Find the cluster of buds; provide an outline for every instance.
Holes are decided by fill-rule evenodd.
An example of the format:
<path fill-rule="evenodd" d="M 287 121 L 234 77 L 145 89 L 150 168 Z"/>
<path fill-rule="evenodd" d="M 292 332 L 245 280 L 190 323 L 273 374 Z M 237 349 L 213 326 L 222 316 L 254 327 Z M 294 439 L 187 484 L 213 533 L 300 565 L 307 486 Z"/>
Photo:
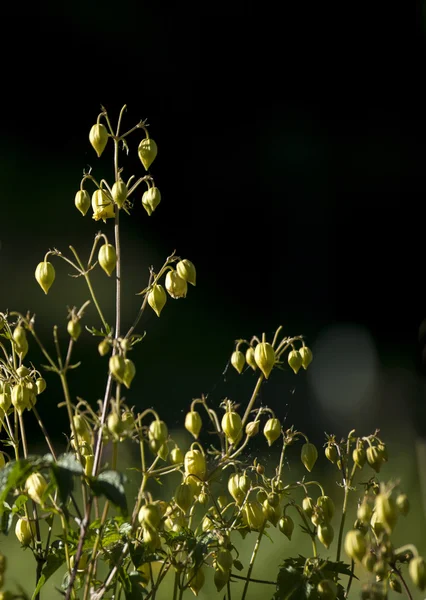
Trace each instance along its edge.
<path fill-rule="evenodd" d="M 194 265 L 189 259 L 184 259 L 177 262 L 175 269 L 168 267 L 167 273 L 165 279 L 165 288 L 160 284 L 156 282 L 149 289 L 147 296 L 147 300 L 149 305 L 159 317 L 166 303 L 167 299 L 166 291 L 174 299 L 185 298 L 188 290 L 188 283 L 194 286 L 196 285 L 196 270 Z"/>
<path fill-rule="evenodd" d="M 133 414 L 128 408 L 118 413 L 114 411 L 109 414 L 106 423 L 106 428 L 108 433 L 114 441 L 122 442 L 126 439 L 133 437 L 135 421 Z"/>
<path fill-rule="evenodd" d="M 310 496 L 305 496 L 302 502 L 302 508 L 307 518 L 309 518 L 314 526 L 317 527 L 317 536 L 320 542 L 328 549 L 330 546 L 334 538 L 334 530 L 331 521 L 335 512 L 335 508 L 333 500 L 328 496 L 323 494 L 316 499 L 316 504 Z"/>
<path fill-rule="evenodd" d="M 143 541 L 152 552 L 161 548 L 161 539 L 159 531 L 162 526 L 165 508 L 162 502 L 148 502 L 141 507 L 138 514 L 138 520 L 142 528 Z"/>
<path fill-rule="evenodd" d="M 149 425 L 148 434 L 149 446 L 152 452 L 160 457 L 161 459 L 166 460 L 169 453 L 167 442 L 169 436 L 167 427 L 166 423 L 157 418 Z"/>
<path fill-rule="evenodd" d="M 35 406 L 37 400 L 37 396 L 45 390 L 46 386 L 46 382 L 36 370 L 28 368 L 22 364 L 15 371 L 11 365 L 4 366 L 3 371 L 4 377 L 0 375 L 0 430 L 2 426 L 6 415 L 9 415 L 15 408 L 21 416 L 25 409 L 30 410 Z"/>

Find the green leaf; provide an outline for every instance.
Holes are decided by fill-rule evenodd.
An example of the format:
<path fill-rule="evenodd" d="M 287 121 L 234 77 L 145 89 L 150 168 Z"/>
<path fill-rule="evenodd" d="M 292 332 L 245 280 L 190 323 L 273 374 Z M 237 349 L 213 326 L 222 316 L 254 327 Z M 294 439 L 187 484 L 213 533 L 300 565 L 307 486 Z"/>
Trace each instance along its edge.
<path fill-rule="evenodd" d="M 11 492 L 15 491 L 16 488 L 22 486 L 25 482 L 28 476 L 32 473 L 38 471 L 42 468 L 47 467 L 52 463 L 53 457 L 49 454 L 42 457 L 38 456 L 30 456 L 25 459 L 21 459 L 17 461 L 10 461 L 5 467 L 0 470 L 0 517 L 5 509 L 4 503 Z"/>
<path fill-rule="evenodd" d="M 317 558 L 307 559 L 300 555 L 296 558 L 289 558 L 284 561 L 277 578 L 277 590 L 272 600 L 319 600 L 319 595 L 317 591 L 317 585 L 323 579 L 332 579 L 339 574 L 350 575 L 349 567 L 341 561 L 335 563 Z M 342 585 L 338 583 L 338 600 L 345 600 L 345 591 Z"/>
<path fill-rule="evenodd" d="M 47 581 L 65 561 L 65 555 L 63 549 L 62 551 L 56 548 L 51 547 L 51 551 L 48 556 L 45 564 L 42 571 L 41 576 L 33 593 L 32 600 L 34 600 L 44 585 Z"/>
<path fill-rule="evenodd" d="M 127 504 L 124 487 L 125 478 L 123 474 L 112 470 L 108 470 L 99 474 L 97 478 L 90 480 L 90 487 L 96 496 L 104 496 L 117 507 L 121 510 L 123 516 L 127 516 Z"/>
<path fill-rule="evenodd" d="M 76 459 L 72 453 L 65 453 L 58 459 L 57 463 L 51 464 L 51 474 L 57 486 L 61 503 L 65 505 L 74 487 L 74 475 L 82 475 L 84 471 L 80 463 Z"/>
<path fill-rule="evenodd" d="M 8 535 L 9 532 L 12 525 L 13 519 L 13 514 L 11 510 L 4 510 L 0 518 L 0 532 L 4 534 L 4 535 Z"/>

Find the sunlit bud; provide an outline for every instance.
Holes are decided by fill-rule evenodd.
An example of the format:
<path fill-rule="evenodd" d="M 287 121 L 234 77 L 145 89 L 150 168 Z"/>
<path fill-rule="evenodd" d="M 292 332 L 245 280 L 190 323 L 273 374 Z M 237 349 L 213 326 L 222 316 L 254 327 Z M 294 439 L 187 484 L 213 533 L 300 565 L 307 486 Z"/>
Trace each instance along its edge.
<path fill-rule="evenodd" d="M 344 546 L 346 554 L 352 559 L 358 561 L 362 560 L 367 550 L 366 542 L 363 534 L 359 530 L 351 530 L 346 534 Z"/>
<path fill-rule="evenodd" d="M 110 352 L 111 346 L 108 340 L 107 339 L 103 339 L 99 344 L 98 347 L 98 351 L 100 355 L 100 356 L 104 356 Z"/>
<path fill-rule="evenodd" d="M 425 561 L 423 557 L 418 556 L 411 559 L 408 569 L 412 581 L 419 589 L 423 591 L 426 587 L 426 565 Z"/>
<path fill-rule="evenodd" d="M 109 244 L 105 244 L 99 249 L 98 260 L 100 265 L 105 272 L 110 277 L 116 266 L 117 258 L 115 249 L 113 245 Z"/>
<path fill-rule="evenodd" d="M 383 523 L 379 520 L 378 515 L 376 511 L 374 511 L 370 522 L 372 528 L 377 536 L 379 536 L 385 531 L 385 527 Z"/>
<path fill-rule="evenodd" d="M 264 474 L 265 470 L 264 466 L 260 464 L 257 464 L 256 469 L 257 474 L 262 475 Z"/>
<path fill-rule="evenodd" d="M 26 367 L 23 365 L 21 365 L 16 371 L 18 377 L 22 378 L 26 377 L 30 374 L 30 370 Z"/>
<path fill-rule="evenodd" d="M 125 359 L 125 369 L 123 377 L 123 382 L 127 389 L 129 389 L 132 381 L 136 373 L 136 369 L 134 363 L 129 359 Z"/>
<path fill-rule="evenodd" d="M 396 525 L 398 514 L 395 502 L 388 494 L 380 493 L 375 500 L 375 511 L 377 515 L 377 520 L 382 523 L 385 528 L 386 532 L 390 534 Z"/>
<path fill-rule="evenodd" d="M 241 436 L 242 430 L 242 422 L 241 418 L 239 414 L 233 411 L 227 411 L 224 415 L 221 422 L 221 426 L 224 433 L 230 444 L 235 444 Z"/>
<path fill-rule="evenodd" d="M 267 440 L 269 447 L 280 437 L 281 433 L 281 424 L 279 420 L 275 418 L 269 418 L 264 427 L 263 433 Z"/>
<path fill-rule="evenodd" d="M 363 501 L 360 505 L 357 510 L 357 517 L 361 522 L 365 523 L 369 523 L 372 516 L 372 509 L 369 503 L 365 501 Z"/>
<path fill-rule="evenodd" d="M 132 433 L 134 426 L 135 422 L 134 417 L 131 411 L 126 411 L 122 413 L 121 418 L 123 429 L 123 431 L 129 435 Z"/>
<path fill-rule="evenodd" d="M 30 403 L 30 391 L 24 383 L 20 383 L 14 386 L 13 385 L 11 396 L 12 403 L 17 410 L 20 416 L 23 412 L 23 411 L 30 406 L 29 401 Z"/>
<path fill-rule="evenodd" d="M 262 506 L 262 508 L 265 519 L 275 526 L 277 525 L 281 517 L 282 513 L 282 508 L 279 506 L 273 507 L 266 499 Z"/>
<path fill-rule="evenodd" d="M 268 379 L 273 367 L 275 363 L 275 353 L 272 345 L 266 342 L 261 342 L 256 345 L 254 352 L 255 362 L 262 372 L 266 379 Z"/>
<path fill-rule="evenodd" d="M 250 529 L 255 531 L 260 529 L 263 525 L 265 521 L 265 516 L 263 512 L 262 507 L 258 502 L 252 501 L 248 501 L 244 506 L 243 511 L 243 518 L 247 525 Z"/>
<path fill-rule="evenodd" d="M 139 511 L 138 516 L 138 520 L 141 525 L 155 530 L 159 527 L 161 520 L 161 514 L 159 509 L 157 505 L 153 503 L 142 505 Z"/>
<path fill-rule="evenodd" d="M 191 590 L 196 597 L 198 594 L 205 582 L 205 578 L 203 568 L 199 567 L 197 571 L 190 569 L 187 575 L 188 584 Z"/>
<path fill-rule="evenodd" d="M 192 504 L 193 500 L 193 496 L 192 489 L 190 485 L 186 483 L 182 483 L 176 488 L 175 493 L 175 502 L 184 513 L 188 511 Z"/>
<path fill-rule="evenodd" d="M 40 377 L 38 378 L 37 378 L 35 382 L 36 386 L 36 391 L 37 395 L 42 393 L 46 388 L 46 382 L 44 378 Z"/>
<path fill-rule="evenodd" d="M 302 446 L 301 455 L 301 460 L 307 470 L 311 472 L 315 464 L 318 457 L 318 452 L 314 444 L 307 442 Z"/>
<path fill-rule="evenodd" d="M 206 505 L 208 500 L 208 498 L 207 494 L 203 492 L 199 494 L 197 499 L 198 503 L 202 505 Z"/>
<path fill-rule="evenodd" d="M 171 451 L 169 457 L 169 461 L 174 465 L 183 463 L 184 459 L 184 455 L 179 447 L 175 446 Z"/>
<path fill-rule="evenodd" d="M 193 436 L 196 440 L 198 438 L 202 425 L 202 421 L 200 416 L 197 411 L 191 410 L 186 414 L 185 421 L 185 427 Z"/>
<path fill-rule="evenodd" d="M 233 566 L 233 559 L 232 555 L 230 551 L 225 549 L 219 549 L 216 554 L 214 564 L 215 568 L 224 571 L 229 571 Z"/>
<path fill-rule="evenodd" d="M 156 283 L 148 293 L 147 301 L 150 306 L 154 311 L 159 318 L 161 312 L 164 307 L 166 303 L 167 298 L 166 293 L 162 285 Z"/>
<path fill-rule="evenodd" d="M 148 436 L 149 434 L 149 439 L 159 442 L 161 446 L 167 440 L 168 436 L 168 429 L 166 423 L 158 419 L 152 421 L 149 427 Z"/>
<path fill-rule="evenodd" d="M 132 343 L 130 339 L 126 337 L 124 338 L 120 338 L 119 341 L 120 343 L 120 347 L 124 354 L 125 354 L 131 349 L 132 345 Z"/>
<path fill-rule="evenodd" d="M 289 516 L 284 516 L 279 520 L 278 524 L 278 528 L 290 541 L 292 536 L 294 528 L 294 523 L 293 519 Z"/>
<path fill-rule="evenodd" d="M 377 447 L 380 459 L 384 462 L 387 462 L 388 460 L 388 453 L 387 446 L 383 443 L 379 443 Z"/>
<path fill-rule="evenodd" d="M 115 218 L 115 212 L 113 203 L 104 190 L 98 189 L 92 195 L 91 201 L 93 213 L 93 218 L 96 220 L 102 219 L 105 223 L 107 218 Z"/>
<path fill-rule="evenodd" d="M 230 578 L 230 570 L 216 569 L 214 573 L 214 582 L 217 592 L 220 592 L 228 582 Z"/>
<path fill-rule="evenodd" d="M 248 365 L 255 371 L 257 367 L 257 364 L 255 358 L 255 352 L 253 348 L 249 347 L 246 352 L 245 357 L 245 359 Z"/>
<path fill-rule="evenodd" d="M 397 593 L 402 593 L 402 587 L 399 581 L 395 576 L 391 576 L 389 579 L 389 586 L 391 590 Z"/>
<path fill-rule="evenodd" d="M 331 520 L 335 512 L 335 508 L 333 500 L 328 496 L 319 496 L 317 500 L 317 504 L 322 510 L 323 515 L 326 522 Z"/>
<path fill-rule="evenodd" d="M 119 439 L 119 438 L 123 432 L 123 428 L 121 419 L 118 414 L 114 412 L 109 414 L 107 420 L 107 429 L 112 435 L 114 439 Z"/>
<path fill-rule="evenodd" d="M 184 463 L 185 473 L 188 475 L 196 475 L 199 479 L 204 480 L 206 472 L 206 463 L 204 454 L 200 450 L 196 449 L 190 449 L 185 455 L 184 459 Z"/>
<path fill-rule="evenodd" d="M 35 277 L 37 281 L 43 290 L 46 295 L 49 290 L 55 279 L 55 270 L 51 262 L 43 261 L 38 264 L 35 271 Z"/>
<path fill-rule="evenodd" d="M 409 513 L 410 506 L 407 494 L 399 494 L 396 498 L 396 505 L 400 513 L 405 516 Z"/>
<path fill-rule="evenodd" d="M 361 468 L 363 467 L 365 463 L 367 458 L 365 450 L 360 447 L 353 450 L 352 457 L 354 462 L 357 466 L 357 467 Z"/>
<path fill-rule="evenodd" d="M 318 583 L 317 588 L 317 592 L 320 600 L 335 600 L 337 597 L 338 589 L 336 584 L 333 580 L 327 579 L 323 579 Z"/>
<path fill-rule="evenodd" d="M 144 192 L 142 199 L 142 204 L 150 217 L 161 201 L 161 195 L 160 191 L 157 187 L 153 186 Z"/>
<path fill-rule="evenodd" d="M 245 358 L 243 353 L 240 351 L 234 351 L 231 356 L 231 362 L 232 366 L 236 369 L 239 374 L 241 374 L 243 370 L 245 362 Z"/>
<path fill-rule="evenodd" d="M 179 276 L 177 272 L 173 270 L 169 270 L 166 275 L 165 282 L 165 286 L 167 291 L 172 298 L 176 299 L 181 298 L 185 298 L 187 294 L 187 282 Z"/>
<path fill-rule="evenodd" d="M 338 457 L 338 452 L 335 445 L 333 445 L 329 444 L 325 449 L 325 455 L 328 460 L 333 464 L 337 461 Z"/>
<path fill-rule="evenodd" d="M 299 349 L 299 353 L 302 359 L 302 367 L 306 370 L 309 365 L 312 361 L 313 357 L 312 352 L 307 346 L 303 346 Z"/>
<path fill-rule="evenodd" d="M 153 139 L 149 138 L 141 139 L 138 149 L 138 154 L 141 161 L 145 169 L 148 170 L 150 166 L 156 157 L 158 149 L 157 145 Z"/>
<path fill-rule="evenodd" d="M 19 518 L 16 524 L 15 529 L 15 534 L 20 543 L 24 546 L 29 546 L 33 538 L 36 534 L 35 524 L 26 520 L 27 519 Z"/>
<path fill-rule="evenodd" d="M 230 494 L 237 504 L 241 505 L 244 499 L 246 494 L 239 485 L 240 477 L 239 473 L 234 473 L 229 477 L 228 484 L 228 490 Z"/>
<path fill-rule="evenodd" d="M 85 418 L 81 414 L 77 414 L 73 416 L 73 423 L 75 432 L 79 438 L 81 438 L 85 441 L 90 444 L 91 440 L 91 431 L 89 426 Z"/>
<path fill-rule="evenodd" d="M 327 524 L 322 524 L 318 525 L 317 530 L 317 535 L 320 542 L 328 549 L 330 546 L 334 538 L 334 530 L 331 524 L 325 523 Z"/>
<path fill-rule="evenodd" d="M 302 366 L 303 362 L 302 356 L 298 350 L 294 349 L 289 352 L 288 357 L 288 363 L 291 368 L 294 372 L 296 375 Z"/>
<path fill-rule="evenodd" d="M 68 322 L 67 327 L 68 334 L 69 334 L 73 341 L 77 341 L 77 340 L 81 333 L 82 328 L 80 323 L 79 320 L 75 318 L 71 318 Z"/>
<path fill-rule="evenodd" d="M 176 264 L 176 271 L 178 272 L 179 276 L 186 280 L 189 283 L 194 286 L 196 285 L 196 270 L 194 265 L 191 261 L 187 259 L 183 259 Z"/>
<path fill-rule="evenodd" d="M 88 191 L 83 189 L 78 191 L 75 196 L 75 204 L 76 208 L 80 211 L 83 216 L 85 216 L 87 212 L 90 207 L 91 201 Z"/>
<path fill-rule="evenodd" d="M 92 146 L 95 150 L 99 158 L 106 146 L 108 139 L 108 133 L 106 128 L 102 123 L 97 124 L 93 125 L 90 131 L 89 136 L 89 140 Z"/>
<path fill-rule="evenodd" d="M 128 191 L 126 184 L 120 179 L 119 181 L 115 182 L 111 190 L 111 194 L 114 201 L 120 209 L 123 206 L 127 197 Z"/>
<path fill-rule="evenodd" d="M 380 454 L 377 448 L 378 447 L 370 446 L 367 448 L 366 455 L 367 461 L 370 466 L 377 472 L 379 472 L 382 465 L 382 460 L 380 456 Z"/>
<path fill-rule="evenodd" d="M 250 437 L 253 437 L 258 434 L 259 430 L 260 422 L 258 421 L 253 421 L 246 424 L 245 431 L 246 435 Z"/>
<path fill-rule="evenodd" d="M 307 516 L 310 518 L 312 517 L 314 510 L 314 503 L 312 498 L 307 496 L 303 499 L 302 503 L 302 507 Z"/>
<path fill-rule="evenodd" d="M 151 528 L 146 527 L 143 531 L 143 541 L 148 547 L 151 551 L 157 550 L 161 548 L 161 540 L 157 530 Z"/>
<path fill-rule="evenodd" d="M 112 375 L 119 383 L 123 383 L 123 379 L 125 371 L 125 361 L 123 357 L 119 355 L 112 355 L 109 360 L 109 370 Z"/>
<path fill-rule="evenodd" d="M 42 504 L 42 497 L 48 486 L 47 482 L 41 473 L 32 473 L 27 479 L 25 483 L 25 489 L 27 494 L 32 500 L 38 504 Z"/>
<path fill-rule="evenodd" d="M 15 343 L 17 352 L 23 360 L 28 351 L 28 343 L 25 330 L 21 325 L 17 325 L 13 332 L 13 339 Z"/>
<path fill-rule="evenodd" d="M 169 450 L 168 445 L 167 443 L 163 443 L 159 448 L 157 451 L 157 455 L 163 460 L 166 461 L 169 454 Z"/>

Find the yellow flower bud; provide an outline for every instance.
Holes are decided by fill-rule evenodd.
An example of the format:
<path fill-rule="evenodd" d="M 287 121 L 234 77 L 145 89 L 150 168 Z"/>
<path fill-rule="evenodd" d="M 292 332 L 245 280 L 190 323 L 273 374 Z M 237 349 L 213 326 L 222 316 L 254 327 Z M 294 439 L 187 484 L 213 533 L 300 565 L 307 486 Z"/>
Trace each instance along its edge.
<path fill-rule="evenodd" d="M 162 285 L 155 284 L 149 292 L 147 299 L 148 303 L 157 315 L 159 317 L 162 310 L 163 309 L 167 299 L 166 293 Z"/>
<path fill-rule="evenodd" d="M 25 330 L 21 325 L 17 325 L 14 330 L 12 336 L 15 343 L 16 349 L 17 352 L 22 359 L 24 358 L 28 351 L 28 343 Z"/>
<path fill-rule="evenodd" d="M 155 530 L 159 527 L 161 520 L 161 515 L 158 505 L 153 503 L 149 503 L 141 507 L 138 514 L 138 520 L 140 524 L 151 529 Z"/>
<path fill-rule="evenodd" d="M 360 505 L 357 510 L 357 518 L 363 523 L 369 523 L 371 519 L 372 515 L 372 509 L 370 505 L 367 501 L 363 501 Z"/>
<path fill-rule="evenodd" d="M 98 351 L 100 355 L 101 356 L 105 356 L 110 351 L 111 347 L 111 346 L 108 340 L 106 339 L 104 339 L 99 343 L 98 347 Z"/>
<path fill-rule="evenodd" d="M 193 502 L 193 491 L 191 485 L 186 483 L 182 483 L 176 488 L 175 493 L 175 501 L 179 508 L 185 513 L 189 510 Z"/>
<path fill-rule="evenodd" d="M 295 374 L 297 374 L 299 370 L 303 363 L 302 354 L 301 356 L 300 351 L 294 349 L 288 353 L 288 363 L 290 367 L 291 367 Z"/>
<path fill-rule="evenodd" d="M 278 528 L 290 541 L 292 536 L 294 528 L 294 523 L 293 519 L 289 516 L 284 516 L 279 520 L 278 524 Z"/>
<path fill-rule="evenodd" d="M 68 322 L 67 326 L 67 330 L 69 334 L 73 341 L 77 341 L 77 340 L 81 333 L 82 328 L 78 318 L 71 318 Z"/>
<path fill-rule="evenodd" d="M 114 204 L 113 203 L 104 190 L 98 189 L 93 193 L 91 202 L 93 211 L 93 217 L 96 221 L 102 219 L 105 223 L 107 218 L 114 218 L 115 216 Z"/>
<path fill-rule="evenodd" d="M 172 298 L 176 299 L 181 298 L 185 298 L 187 293 L 187 282 L 179 276 L 177 272 L 173 270 L 167 272 L 165 280 L 165 286 L 167 291 Z"/>
<path fill-rule="evenodd" d="M 153 139 L 147 137 L 140 142 L 138 149 L 138 154 L 141 161 L 145 169 L 148 170 L 150 166 L 156 157 L 158 150 L 157 145 Z"/>
<path fill-rule="evenodd" d="M 253 348 L 249 347 L 246 352 L 245 357 L 245 359 L 248 365 L 255 371 L 257 367 L 257 364 L 255 358 L 255 352 Z"/>
<path fill-rule="evenodd" d="M 176 266 L 176 270 L 180 277 L 184 279 L 189 283 L 194 286 L 196 285 L 196 271 L 195 267 L 193 263 L 187 259 L 182 259 L 184 260 L 179 261 Z"/>
<path fill-rule="evenodd" d="M 90 207 L 91 201 L 88 191 L 83 189 L 78 191 L 75 196 L 75 204 L 76 208 L 80 211 L 83 216 L 85 216 L 87 212 Z"/>
<path fill-rule="evenodd" d="M 302 359 L 302 367 L 306 370 L 311 362 L 312 362 L 313 357 L 312 352 L 307 346 L 303 346 L 299 349 L 299 353 Z"/>
<path fill-rule="evenodd" d="M 237 350 L 232 353 L 231 358 L 231 362 L 232 366 L 236 369 L 239 374 L 241 374 L 243 370 L 245 362 L 245 358 L 243 353 Z"/>
<path fill-rule="evenodd" d="M 161 201 L 161 193 L 157 187 L 153 186 L 144 192 L 142 199 L 142 204 L 150 217 Z"/>
<path fill-rule="evenodd" d="M 53 266 L 50 262 L 44 261 L 39 263 L 35 271 L 35 277 L 37 281 L 43 290 L 46 295 L 49 290 L 55 279 L 55 270 Z"/>
<path fill-rule="evenodd" d="M 191 410 L 186 414 L 185 421 L 185 428 L 192 434 L 195 439 L 197 439 L 201 430 L 202 425 L 202 421 L 200 416 L 198 412 Z"/>
<path fill-rule="evenodd" d="M 116 266 L 117 258 L 115 249 L 113 245 L 109 244 L 105 244 L 99 249 L 98 260 L 100 265 L 109 277 L 110 277 Z"/>
<path fill-rule="evenodd" d="M 263 432 L 267 440 L 269 447 L 280 437 L 281 433 L 281 424 L 279 420 L 275 418 L 270 418 L 266 423 Z"/>
<path fill-rule="evenodd" d="M 196 475 L 199 479 L 204 480 L 206 472 L 206 463 L 204 454 L 200 450 L 196 449 L 191 449 L 185 454 L 184 461 L 185 473 L 188 475 Z"/>
<path fill-rule="evenodd" d="M 251 530 L 258 531 L 263 525 L 265 521 L 265 517 L 263 512 L 262 507 L 258 502 L 249 501 L 244 505 L 243 512 L 243 518 L 247 525 Z"/>
<path fill-rule="evenodd" d="M 25 483 L 25 489 L 27 494 L 32 500 L 38 504 L 42 504 L 42 497 L 48 486 L 47 482 L 41 473 L 32 473 L 27 479 Z"/>
<path fill-rule="evenodd" d="M 143 533 L 143 541 L 151 551 L 157 550 L 161 548 L 161 539 L 158 533 L 155 529 L 149 528 L 144 528 Z"/>
<path fill-rule="evenodd" d="M 370 466 L 377 472 L 379 472 L 381 468 L 382 464 L 382 460 L 380 456 L 380 454 L 377 448 L 378 447 L 370 446 L 367 448 L 366 455 L 367 461 Z"/>
<path fill-rule="evenodd" d="M 410 563 L 408 568 L 411 579 L 416 586 L 422 591 L 426 589 L 426 564 L 425 559 L 419 556 L 411 559 Z"/>
<path fill-rule="evenodd" d="M 262 342 L 257 344 L 254 351 L 255 362 L 260 369 L 264 375 L 267 380 L 275 363 L 275 352 L 271 344 L 266 342 Z"/>
<path fill-rule="evenodd" d="M 182 452 L 180 448 L 176 446 L 176 447 L 171 450 L 169 457 L 169 461 L 174 465 L 183 463 L 184 459 L 183 453 Z"/>
<path fill-rule="evenodd" d="M 362 468 L 364 465 L 366 461 L 366 453 L 364 449 L 360 447 L 359 447 L 355 449 L 354 448 L 352 455 L 353 460 L 357 467 Z"/>
<path fill-rule="evenodd" d="M 113 199 L 117 206 L 121 209 L 125 202 L 127 197 L 128 191 L 126 184 L 120 179 L 119 181 L 115 182 L 112 188 L 111 193 Z"/>
<path fill-rule="evenodd" d="M 157 442 L 159 447 L 167 440 L 168 436 L 168 429 L 166 423 L 158 419 L 152 421 L 149 427 L 148 433 L 149 439 Z"/>
<path fill-rule="evenodd" d="M 329 444 L 325 449 L 325 455 L 328 460 L 333 464 L 337 461 L 338 457 L 338 453 L 335 445 Z"/>
<path fill-rule="evenodd" d="M 122 422 L 120 416 L 116 413 L 110 413 L 107 419 L 107 429 L 112 435 L 115 440 L 118 440 L 123 432 L 123 427 Z"/>
<path fill-rule="evenodd" d="M 105 148 L 108 141 L 108 133 L 106 128 L 103 124 L 99 123 L 92 126 L 89 135 L 89 140 L 92 146 L 95 150 L 99 158 Z"/>
<path fill-rule="evenodd" d="M 0 394 L 0 409 L 5 413 L 8 411 L 12 403 L 11 393 L 3 391 L 5 392 L 1 393 Z"/>
<path fill-rule="evenodd" d="M 36 534 L 35 524 L 34 523 L 22 518 L 19 518 L 16 524 L 15 529 L 15 534 L 20 543 L 24 546 L 29 546 L 32 540 Z"/>
<path fill-rule="evenodd" d="M 364 537 L 361 531 L 356 529 L 350 531 L 346 534 L 344 546 L 346 554 L 352 559 L 356 561 L 362 561 L 363 558 L 367 550 L 366 542 Z"/>
<path fill-rule="evenodd" d="M 328 496 L 320 496 L 317 500 L 317 506 L 321 508 L 325 522 L 329 522 L 331 520 L 335 512 L 335 506 L 333 500 Z"/>
<path fill-rule="evenodd" d="M 377 516 L 377 520 L 383 524 L 387 533 L 390 534 L 393 530 L 396 524 L 397 520 L 398 514 L 395 502 L 388 494 L 380 493 L 375 500 L 375 511 Z"/>
<path fill-rule="evenodd" d="M 136 373 L 136 369 L 134 363 L 129 359 L 125 359 L 125 369 L 123 377 L 123 382 L 127 389 L 129 389 L 132 381 Z"/>
<path fill-rule="evenodd" d="M 317 528 L 317 535 L 320 542 L 328 549 L 330 546 L 334 538 L 334 530 L 331 524 L 319 524 Z"/>
<path fill-rule="evenodd" d="M 234 444 L 241 438 L 242 430 L 242 422 L 241 418 L 239 414 L 233 411 L 227 411 L 224 415 L 222 419 L 221 426 L 224 433 L 230 444 Z"/>
<path fill-rule="evenodd" d="M 30 391 L 24 383 L 19 383 L 12 387 L 11 399 L 12 403 L 17 410 L 20 416 L 26 408 L 30 408 Z"/>
<path fill-rule="evenodd" d="M 119 355 L 115 355 L 110 357 L 109 362 L 109 370 L 112 375 L 119 383 L 123 383 L 123 379 L 125 371 L 125 361 L 123 357 Z"/>
<path fill-rule="evenodd" d="M 301 454 L 301 458 L 302 462 L 307 470 L 311 472 L 315 464 L 318 457 L 318 452 L 315 446 L 311 443 L 305 443 L 302 447 Z"/>

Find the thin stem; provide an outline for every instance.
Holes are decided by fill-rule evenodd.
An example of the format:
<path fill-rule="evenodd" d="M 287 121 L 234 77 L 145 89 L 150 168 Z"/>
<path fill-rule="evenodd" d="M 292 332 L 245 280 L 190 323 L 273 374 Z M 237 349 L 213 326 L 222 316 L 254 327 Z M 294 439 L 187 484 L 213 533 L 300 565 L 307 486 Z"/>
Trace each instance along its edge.
<path fill-rule="evenodd" d="M 261 374 L 258 379 L 255 387 L 243 417 L 242 422 L 242 427 L 243 429 L 249 417 L 249 415 L 252 409 L 264 379 L 264 375 L 262 374 Z"/>
<path fill-rule="evenodd" d="M 89 273 L 84 267 L 77 253 L 71 245 L 70 248 L 74 255 L 79 265 L 81 272 L 85 279 L 87 285 L 93 302 L 96 308 L 103 325 L 105 332 L 107 332 L 108 328 L 107 324 L 97 299 L 90 280 Z"/>
<path fill-rule="evenodd" d="M 399 577 L 400 578 L 406 593 L 409 599 L 409 600 L 413 600 L 413 599 L 412 595 L 404 578 L 400 570 L 398 569 L 394 566 L 393 568 L 396 573 Z"/>
<path fill-rule="evenodd" d="M 336 562 L 339 562 L 340 558 L 343 536 L 345 521 L 346 517 L 347 507 L 348 500 L 351 483 L 356 471 L 357 466 L 354 463 L 352 470 L 349 480 L 345 484 L 344 497 L 342 509 L 342 513 L 339 531 L 337 549 L 336 558 Z"/>
<path fill-rule="evenodd" d="M 261 539 L 263 535 L 265 525 L 263 525 L 260 530 L 256 543 L 254 547 L 249 566 L 245 584 L 242 595 L 241 600 L 245 600 L 249 584 L 255 561 L 260 544 Z"/>
<path fill-rule="evenodd" d="M 346 598 L 348 598 L 354 575 L 355 563 L 353 559 L 351 561 L 351 571 L 347 586 L 346 591 L 346 595 L 345 593 Z"/>
<path fill-rule="evenodd" d="M 250 578 L 250 582 L 262 584 L 274 585 L 275 587 L 277 584 L 277 582 L 252 578 Z M 230 577 L 246 581 L 248 577 L 241 576 L 234 573 L 232 573 Z"/>

